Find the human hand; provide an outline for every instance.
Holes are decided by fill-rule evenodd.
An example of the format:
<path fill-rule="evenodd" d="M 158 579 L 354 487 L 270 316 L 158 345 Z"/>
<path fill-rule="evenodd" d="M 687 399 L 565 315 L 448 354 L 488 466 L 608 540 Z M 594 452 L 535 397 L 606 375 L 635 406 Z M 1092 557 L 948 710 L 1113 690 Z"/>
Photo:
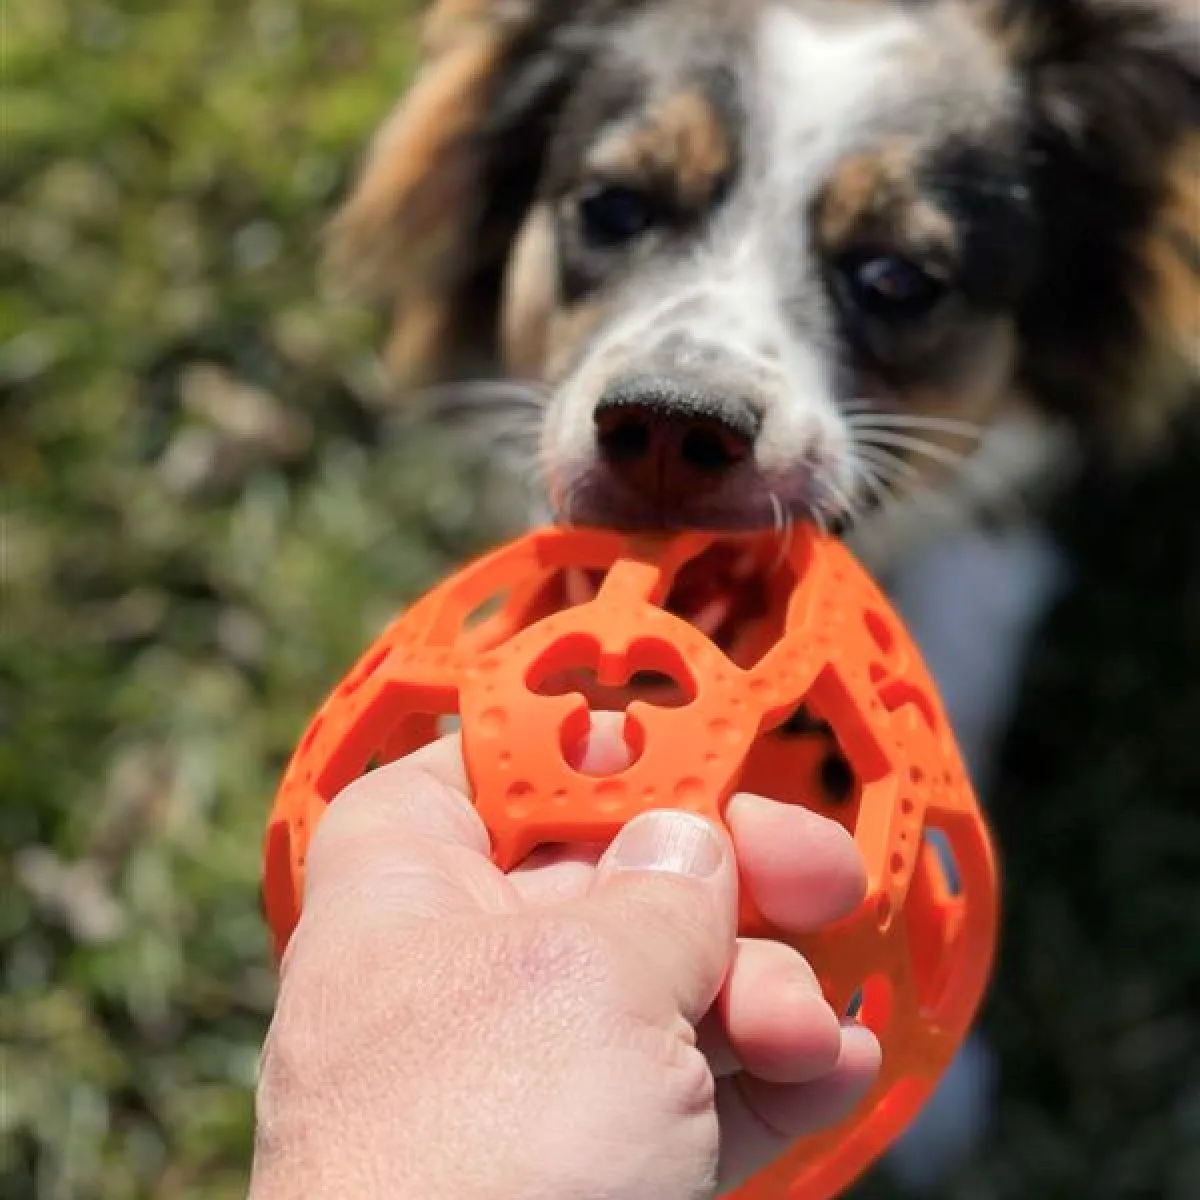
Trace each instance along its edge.
<path fill-rule="evenodd" d="M 452 736 L 365 777 L 343 792 L 325 815 L 310 845 L 304 910 L 282 964 L 278 1003 L 262 1056 L 252 1200 L 401 1197 L 423 1200 L 586 1200 L 698 1200 L 737 1185 L 802 1135 L 845 1116 L 875 1080 L 879 1046 L 867 1029 L 837 1021 L 802 956 L 781 943 L 736 938 L 737 872 L 762 913 L 789 933 L 810 929 L 851 912 L 865 892 L 863 867 L 852 839 L 841 827 L 801 808 L 736 795 L 725 810 L 733 841 L 716 825 L 690 814 L 653 812 L 628 823 L 608 849 L 547 848 L 506 876 L 488 859 L 488 835 L 471 804 L 458 739 Z M 612 719 L 598 713 L 580 768 L 599 774 L 619 769 L 625 752 Z"/>

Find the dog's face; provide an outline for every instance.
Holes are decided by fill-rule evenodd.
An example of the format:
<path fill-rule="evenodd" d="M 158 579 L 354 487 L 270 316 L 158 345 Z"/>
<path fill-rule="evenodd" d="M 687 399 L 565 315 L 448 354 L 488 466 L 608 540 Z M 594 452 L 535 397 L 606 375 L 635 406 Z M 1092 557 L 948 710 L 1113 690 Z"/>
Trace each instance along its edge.
<path fill-rule="evenodd" d="M 1016 100 L 1004 62 L 980 32 L 951 9 L 921 14 L 842 3 L 742 6 L 721 20 L 705 19 L 690 0 L 653 5 L 616 32 L 571 96 L 551 144 L 537 198 L 519 234 L 508 274 L 505 339 L 511 364 L 552 384 L 542 449 L 556 508 L 572 519 L 618 526 L 743 526 L 770 523 L 780 511 L 835 516 L 862 499 L 890 461 L 927 468 L 944 442 L 949 455 L 970 445 L 933 418 L 951 416 L 982 424 L 1010 391 L 1015 362 L 1013 305 L 1027 278 L 1035 237 L 1020 156 Z M 913 436 L 936 447 L 934 455 L 905 455 Z"/>
<path fill-rule="evenodd" d="M 792 516 L 837 519 L 963 460 L 981 429 L 1028 407 L 1124 431 L 1175 406 L 1191 385 L 1200 339 L 1195 109 L 1199 55 L 1168 5 L 1079 0 L 997 4 L 855 0 L 593 0 L 575 5 L 445 2 L 434 13 L 434 66 L 384 134 L 340 222 L 340 257 L 353 268 L 374 255 L 377 284 L 397 301 L 397 357 L 404 368 L 470 349 L 546 386 L 539 449 L 552 504 L 568 520 L 634 528 L 760 526 Z"/>

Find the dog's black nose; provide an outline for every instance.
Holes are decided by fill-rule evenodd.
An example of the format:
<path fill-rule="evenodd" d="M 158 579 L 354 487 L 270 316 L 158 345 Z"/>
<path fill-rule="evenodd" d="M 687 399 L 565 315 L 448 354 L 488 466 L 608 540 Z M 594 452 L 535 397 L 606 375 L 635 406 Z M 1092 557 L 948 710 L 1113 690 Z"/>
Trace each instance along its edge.
<path fill-rule="evenodd" d="M 658 504 L 713 490 L 751 454 L 761 423 L 758 414 L 745 402 L 667 377 L 639 376 L 615 381 L 601 396 L 594 413 L 598 449 L 603 463 L 637 495 Z"/>

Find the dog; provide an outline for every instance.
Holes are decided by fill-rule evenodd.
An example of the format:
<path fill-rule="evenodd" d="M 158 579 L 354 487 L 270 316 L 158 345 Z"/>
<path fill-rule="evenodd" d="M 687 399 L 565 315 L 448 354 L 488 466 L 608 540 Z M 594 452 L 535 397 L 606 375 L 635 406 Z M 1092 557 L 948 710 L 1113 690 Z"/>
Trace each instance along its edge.
<path fill-rule="evenodd" d="M 651 533 L 689 528 L 786 530 L 804 520 L 843 534 L 896 597 L 931 661 L 973 773 L 982 778 L 1010 706 L 1024 643 L 1061 579 L 1062 561 L 1039 516 L 1089 460 L 1135 464 L 1170 440 L 1173 420 L 1197 399 L 1200 376 L 1200 12 L 1191 0 L 440 0 L 425 11 L 418 76 L 374 138 L 329 232 L 329 259 L 336 281 L 388 310 L 387 367 L 403 389 L 449 396 L 520 443 L 541 497 L 530 517 Z"/>
<path fill-rule="evenodd" d="M 419 74 L 377 133 L 329 233 L 334 280 L 390 311 L 385 359 L 399 387 L 474 398 L 472 414 L 522 442 L 544 501 L 530 516 L 637 530 L 779 527 L 807 519 L 842 531 L 896 597 L 931 659 L 972 766 L 981 777 L 1013 690 L 1021 646 L 1058 583 L 1062 565 L 1037 516 L 1089 458 L 1136 462 L 1169 439 L 1173 418 L 1197 398 L 1200 361 L 1200 14 L 1191 0 L 441 0 L 425 9 Z"/>

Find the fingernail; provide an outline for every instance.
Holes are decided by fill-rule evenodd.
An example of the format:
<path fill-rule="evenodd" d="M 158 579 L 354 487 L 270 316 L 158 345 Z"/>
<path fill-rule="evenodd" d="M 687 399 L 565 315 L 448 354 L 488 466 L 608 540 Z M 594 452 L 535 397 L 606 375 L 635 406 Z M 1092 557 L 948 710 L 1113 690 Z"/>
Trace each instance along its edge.
<path fill-rule="evenodd" d="M 709 821 L 691 813 L 672 811 L 653 811 L 639 815 L 623 828 L 614 840 L 605 857 L 609 869 L 664 872 L 706 879 L 716 874 L 723 860 L 724 850 L 719 834 Z"/>
<path fill-rule="evenodd" d="M 881 1057 L 881 1047 L 877 1036 L 870 1028 L 855 1021 L 847 1021 L 842 1024 L 842 1058 L 853 1057 L 868 1059 Z"/>

